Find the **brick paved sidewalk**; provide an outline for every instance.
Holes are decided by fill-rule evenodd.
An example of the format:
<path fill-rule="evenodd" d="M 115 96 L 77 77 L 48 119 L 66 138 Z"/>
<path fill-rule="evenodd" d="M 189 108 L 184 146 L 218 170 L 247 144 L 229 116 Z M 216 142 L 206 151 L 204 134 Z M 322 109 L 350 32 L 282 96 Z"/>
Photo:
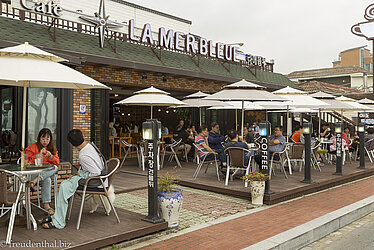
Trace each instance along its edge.
<path fill-rule="evenodd" d="M 188 233 L 160 242 L 148 246 L 142 249 L 205 249 L 209 248 L 220 249 L 241 249 L 283 232 L 341 208 L 373 195 L 374 195 L 374 176 L 364 180 L 342 186 L 276 206 L 245 216 Z"/>
<path fill-rule="evenodd" d="M 131 248 L 135 244 L 148 241 L 153 239 L 172 235 L 182 230 L 198 225 L 210 222 L 220 218 L 224 218 L 238 213 L 247 211 L 253 208 L 249 200 L 231 197 L 229 196 L 182 186 L 183 192 L 183 203 L 179 218 L 179 227 L 144 236 L 143 237 L 120 243 L 114 245 L 118 248 Z M 145 215 L 146 217 L 148 209 L 147 189 L 140 190 L 134 191 L 127 193 L 117 194 L 114 205 L 117 207 Z M 112 249 L 110 246 L 104 249 Z"/>

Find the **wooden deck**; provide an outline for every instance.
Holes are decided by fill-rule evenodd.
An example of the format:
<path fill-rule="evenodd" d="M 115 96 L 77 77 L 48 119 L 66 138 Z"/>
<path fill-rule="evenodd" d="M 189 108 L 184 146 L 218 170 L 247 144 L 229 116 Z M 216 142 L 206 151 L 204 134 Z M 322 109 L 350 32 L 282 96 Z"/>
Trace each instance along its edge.
<path fill-rule="evenodd" d="M 27 230 L 25 225 L 14 226 L 12 242 L 26 244 L 30 240 L 35 244 L 44 242 L 44 247 L 48 242 L 49 248 L 58 249 L 85 249 L 89 250 L 111 245 L 120 242 L 135 238 L 156 232 L 167 228 L 167 223 L 152 224 L 142 220 L 145 216 L 118 208 L 116 209 L 118 213 L 121 223 L 117 223 L 114 214 L 106 216 L 103 208 L 99 206 L 97 212 L 93 214 L 89 213 L 89 207 L 86 202 L 81 223 L 80 230 L 76 230 L 76 225 L 80 203 L 78 198 L 74 205 L 70 221 L 67 222 L 67 227 L 61 230 L 57 229 L 47 230 L 38 225 L 38 231 Z M 5 237 L 8 226 L 3 218 L 1 221 L 0 236 Z M 33 208 L 33 213 L 36 219 L 46 217 L 39 209 Z M 13 249 L 42 249 L 41 245 L 37 246 L 33 248 L 25 247 L 20 248 L 13 244 Z M 55 248 L 50 244 L 56 244 Z"/>
<path fill-rule="evenodd" d="M 356 168 L 359 166 L 359 161 L 353 161 L 351 165 L 348 161 L 343 167 L 343 176 L 333 175 L 335 171 L 335 165 L 327 165 L 321 168 L 321 172 L 312 168 L 312 176 L 313 184 L 307 184 L 300 181 L 304 179 L 303 169 L 300 173 L 296 168 L 292 175 L 287 174 L 288 178 L 286 179 L 284 173 L 280 172 L 279 168 L 275 169 L 276 175 L 271 178 L 271 189 L 274 193 L 270 195 L 265 195 L 264 200 L 265 204 L 274 204 L 335 186 L 370 176 L 374 174 L 374 165 L 367 158 L 366 165 L 367 169 L 364 170 Z M 195 188 L 243 198 L 250 199 L 250 193 L 249 188 L 245 188 L 242 180 L 237 179 L 230 181 L 228 186 L 224 186 L 224 176 L 218 182 L 214 166 L 209 167 L 207 173 L 205 173 L 205 166 L 201 170 L 197 178 L 193 180 L 192 176 L 196 168 L 196 164 L 192 162 L 186 163 L 182 161 L 182 168 L 176 168 L 179 182 L 182 185 Z M 128 192 L 132 189 L 146 188 L 146 178 L 145 173 L 138 168 L 134 159 L 130 159 L 125 164 L 121 171 L 127 171 L 119 174 L 115 182 L 116 189 L 116 193 Z M 175 162 L 166 162 L 165 167 L 161 169 L 161 174 L 167 171 L 174 172 Z M 129 174 L 129 172 L 135 173 L 138 175 Z"/>

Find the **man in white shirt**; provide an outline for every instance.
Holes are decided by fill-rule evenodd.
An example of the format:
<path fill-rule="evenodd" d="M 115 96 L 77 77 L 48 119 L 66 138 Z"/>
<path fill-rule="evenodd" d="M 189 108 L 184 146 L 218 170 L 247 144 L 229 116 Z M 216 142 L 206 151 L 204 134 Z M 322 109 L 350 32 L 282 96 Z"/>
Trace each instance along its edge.
<path fill-rule="evenodd" d="M 43 228 L 47 229 L 56 228 L 61 229 L 65 227 L 65 222 L 68 205 L 68 199 L 75 193 L 77 189 L 82 189 L 85 182 L 88 177 L 97 176 L 104 174 L 106 174 L 105 163 L 103 158 L 99 150 L 94 148 L 97 147 L 85 141 L 82 132 L 77 129 L 73 129 L 68 133 L 67 140 L 71 143 L 73 147 L 79 149 L 79 158 L 81 169 L 75 176 L 70 176 L 70 178 L 62 182 L 59 189 L 57 204 L 54 215 L 38 221 L 43 225 Z M 88 185 L 88 188 L 102 188 L 100 180 L 91 180 Z M 107 180 L 103 183 L 106 187 L 108 185 Z"/>

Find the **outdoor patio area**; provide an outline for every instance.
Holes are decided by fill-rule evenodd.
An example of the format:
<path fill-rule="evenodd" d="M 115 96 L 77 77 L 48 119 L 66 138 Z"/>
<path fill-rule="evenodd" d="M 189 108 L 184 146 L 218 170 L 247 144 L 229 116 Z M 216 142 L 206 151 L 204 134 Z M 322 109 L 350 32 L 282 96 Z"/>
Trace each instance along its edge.
<path fill-rule="evenodd" d="M 270 205 L 301 196 L 346 183 L 369 176 L 374 175 L 374 163 L 371 163 L 367 157 L 366 164 L 367 169 L 358 169 L 359 161 L 346 162 L 343 166 L 343 176 L 333 175 L 335 171 L 335 165 L 327 165 L 321 168 L 321 172 L 312 168 L 312 176 L 313 184 L 308 184 L 299 182 L 304 179 L 304 174 L 303 169 L 300 173 L 296 168 L 291 176 L 287 171 L 288 178 L 286 180 L 284 173 L 280 172 L 280 167 L 275 169 L 275 176 L 272 176 L 271 183 L 271 189 L 274 193 L 270 195 L 265 194 L 264 203 Z M 210 191 L 242 198 L 250 200 L 250 187 L 244 187 L 244 182 L 239 179 L 230 180 L 228 186 L 224 186 L 224 176 L 220 175 L 222 180 L 218 181 L 214 166 L 209 167 L 207 173 L 205 173 L 206 166 L 204 166 L 195 180 L 192 176 L 196 168 L 196 163 L 192 162 L 181 162 L 182 168 L 173 168 L 176 166 L 175 162 L 165 162 L 165 165 L 159 173 L 162 174 L 168 171 L 175 174 L 178 178 L 180 185 Z M 146 188 L 146 173 L 140 170 L 135 159 L 128 159 L 125 163 L 117 177 L 114 184 L 116 188 L 116 193 L 121 193 L 143 188 Z"/>

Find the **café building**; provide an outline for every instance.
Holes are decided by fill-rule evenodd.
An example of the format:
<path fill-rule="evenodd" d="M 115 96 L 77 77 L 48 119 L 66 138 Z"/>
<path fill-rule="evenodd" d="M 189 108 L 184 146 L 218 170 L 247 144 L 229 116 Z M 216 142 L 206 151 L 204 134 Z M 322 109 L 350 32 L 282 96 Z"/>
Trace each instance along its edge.
<path fill-rule="evenodd" d="M 69 161 L 76 156 L 65 139 L 68 131 L 72 128 L 80 128 L 87 139 L 95 142 L 105 154 L 109 156 L 108 125 L 109 121 L 120 121 L 122 126 L 140 125 L 145 119 L 150 117 L 149 107 L 117 106 L 112 104 L 131 95 L 135 91 L 151 86 L 167 91 L 173 96 L 180 99 L 196 91 L 211 93 L 218 91 L 221 87 L 241 79 L 252 81 L 273 90 L 288 86 L 296 86 L 282 74 L 274 73 L 274 62 L 254 53 L 242 52 L 239 44 L 228 44 L 212 40 L 202 34 L 192 34 L 192 21 L 120 0 L 34 0 L 0 0 L 0 48 L 17 45 L 26 42 L 69 60 L 66 64 L 112 88 L 112 90 L 75 90 L 52 88 L 29 89 L 27 99 L 27 146 L 35 141 L 39 130 L 44 127 L 50 128 L 54 133 L 57 147 L 63 161 Z M 21 131 L 22 87 L 0 86 L 1 117 L 0 122 L 2 132 L 6 130 Z M 155 118 L 159 119 L 172 131 L 179 119 L 185 119 L 194 124 L 198 124 L 198 111 L 193 109 L 155 108 L 153 112 Z M 203 123 L 218 121 L 223 128 L 230 128 L 235 122 L 234 112 L 203 109 Z M 264 119 L 264 112 L 247 112 L 246 122 Z M 19 132 L 18 145 L 21 137 Z M 2 148 L 3 153 L 7 150 Z"/>

